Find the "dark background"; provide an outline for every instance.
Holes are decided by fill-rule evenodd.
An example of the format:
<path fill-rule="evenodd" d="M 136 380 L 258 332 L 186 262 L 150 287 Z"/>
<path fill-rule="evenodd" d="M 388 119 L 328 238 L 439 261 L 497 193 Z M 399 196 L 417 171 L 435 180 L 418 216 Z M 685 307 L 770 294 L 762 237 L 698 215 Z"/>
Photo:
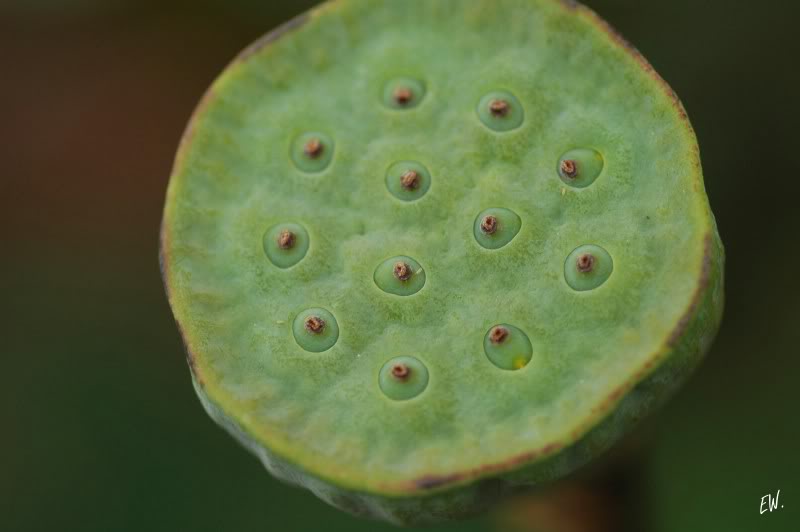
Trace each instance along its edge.
<path fill-rule="evenodd" d="M 205 87 L 237 52 L 261 34 L 312 4 L 308 1 L 202 0 L 169 3 L 152 0 L 3 0 L 0 4 L 0 361 L 0 531 L 222 531 L 391 530 L 389 526 L 356 520 L 325 505 L 306 492 L 282 485 L 206 417 L 192 389 L 180 341 L 162 290 L 157 261 L 158 228 L 171 161 L 184 125 Z M 800 191 L 797 24 L 800 4 L 794 1 L 596 0 L 587 2 L 637 46 L 682 98 L 699 137 L 708 192 L 728 254 L 726 315 L 718 340 L 698 373 L 670 404 L 637 431 L 634 492 L 628 511 L 640 517 L 644 531 L 800 531 L 800 310 L 797 195 Z M 534 530 L 524 517 L 538 503 L 524 499 L 480 519 L 440 528 L 467 531 Z M 779 510 L 759 516 L 761 496 L 781 490 Z"/>

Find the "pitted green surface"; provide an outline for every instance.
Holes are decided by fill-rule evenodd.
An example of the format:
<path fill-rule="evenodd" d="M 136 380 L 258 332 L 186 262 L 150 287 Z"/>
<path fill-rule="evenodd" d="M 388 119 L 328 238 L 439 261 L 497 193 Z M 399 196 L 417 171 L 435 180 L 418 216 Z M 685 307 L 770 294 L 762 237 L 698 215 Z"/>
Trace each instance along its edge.
<path fill-rule="evenodd" d="M 164 231 L 165 274 L 173 308 L 184 333 L 201 395 L 260 447 L 330 484 L 372 494 L 403 495 L 420 479 L 473 471 L 551 446 L 570 446 L 615 406 L 611 393 L 644 377 L 643 369 L 670 355 L 670 337 L 700 291 L 706 239 L 714 230 L 700 175 L 694 137 L 676 101 L 644 67 L 586 14 L 551 0 L 409 0 L 397 3 L 342 0 L 316 9 L 304 24 L 232 65 L 215 84 L 179 155 L 168 195 Z M 511 323 L 525 331 L 532 343 L 532 362 L 513 372 L 492 365 L 484 352 L 484 335 L 497 323 Z M 380 391 L 378 375 L 385 362 L 401 355 L 422 360 L 430 375 L 424 394 L 410 401 L 393 401 Z M 614 272 L 599 288 L 584 292 L 573 290 L 564 279 L 565 259 L 584 243 L 601 246 L 613 257 Z M 292 222 L 307 228 L 310 244 L 306 257 L 289 269 L 278 268 L 265 256 L 261 237 L 270 226 Z M 291 326 L 299 312 L 317 307 L 331 311 L 339 326 L 338 341 L 327 351 L 312 354 L 295 343 Z M 377 265 L 393 256 L 410 256 L 425 267 L 426 282 L 419 292 L 403 298 L 382 291 L 372 279 Z M 509 208 L 521 218 L 521 230 L 508 245 L 494 251 L 479 246 L 473 232 L 476 215 L 491 207 Z M 386 187 L 386 169 L 396 161 L 419 161 L 434 177 L 428 192 L 414 202 L 397 201 Z M 500 133 L 485 127 L 475 110 L 482 97 L 494 91 L 510 91 L 525 108 L 520 127 Z M 575 148 L 594 148 L 605 160 L 599 177 L 586 188 L 567 187 L 557 171 L 561 156 Z M 307 132 L 325 132 L 335 146 L 330 162 L 318 173 L 303 172 L 294 161 L 297 139 Z M 419 79 L 426 91 L 418 105 L 401 111 L 387 107 L 380 97 L 391 79 Z"/>

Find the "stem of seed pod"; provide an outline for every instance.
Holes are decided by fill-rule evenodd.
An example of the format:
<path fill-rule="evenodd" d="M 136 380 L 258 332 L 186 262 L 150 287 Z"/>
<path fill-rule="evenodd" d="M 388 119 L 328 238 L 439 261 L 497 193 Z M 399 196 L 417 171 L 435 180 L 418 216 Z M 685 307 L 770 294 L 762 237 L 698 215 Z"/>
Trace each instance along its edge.
<path fill-rule="evenodd" d="M 393 273 L 395 277 L 399 280 L 404 282 L 409 280 L 413 273 L 411 266 L 404 262 L 400 261 L 395 264 L 393 269 Z"/>
<path fill-rule="evenodd" d="M 495 216 L 491 215 L 487 215 L 482 219 L 480 226 L 482 232 L 486 234 L 492 235 L 497 231 L 498 227 L 498 220 Z"/>
<path fill-rule="evenodd" d="M 489 105 L 489 109 L 492 115 L 496 117 L 505 117 L 510 110 L 510 105 L 508 101 L 501 99 L 493 99 Z"/>
<path fill-rule="evenodd" d="M 394 377 L 400 380 L 405 380 L 410 376 L 411 370 L 406 364 L 398 363 L 392 366 L 391 372 Z"/>
<path fill-rule="evenodd" d="M 305 319 L 304 324 L 305 328 L 309 333 L 316 334 L 321 334 L 325 327 L 325 321 L 317 316 L 310 316 Z"/>
<path fill-rule="evenodd" d="M 560 167 L 561 173 L 566 177 L 572 179 L 576 177 L 578 173 L 577 162 L 570 159 L 566 159 L 561 162 Z"/>
<path fill-rule="evenodd" d="M 296 240 L 296 235 L 292 232 L 288 230 L 282 230 L 279 235 L 277 241 L 279 248 L 284 250 L 288 250 L 294 247 Z"/>
<path fill-rule="evenodd" d="M 581 273 L 587 273 L 591 272 L 594 268 L 595 258 L 592 254 L 587 253 L 581 255 L 577 258 L 576 265 L 577 270 Z"/>
<path fill-rule="evenodd" d="M 324 147 L 321 141 L 317 138 L 313 138 L 308 140 L 304 146 L 304 151 L 305 155 L 313 159 L 317 158 L 324 152 Z"/>
<path fill-rule="evenodd" d="M 509 331 L 507 328 L 500 326 L 495 326 L 490 332 L 489 337 L 490 341 L 494 344 L 498 344 L 502 343 L 506 340 L 509 335 Z"/>

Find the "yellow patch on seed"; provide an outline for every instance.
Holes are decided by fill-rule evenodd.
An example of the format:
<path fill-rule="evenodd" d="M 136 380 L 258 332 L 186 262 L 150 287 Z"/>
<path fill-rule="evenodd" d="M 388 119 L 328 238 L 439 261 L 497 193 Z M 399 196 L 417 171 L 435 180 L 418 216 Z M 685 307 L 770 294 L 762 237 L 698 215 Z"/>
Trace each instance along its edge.
<path fill-rule="evenodd" d="M 524 367 L 526 365 L 527 361 L 522 357 L 518 357 L 513 360 L 512 365 L 513 369 L 520 369 Z"/>

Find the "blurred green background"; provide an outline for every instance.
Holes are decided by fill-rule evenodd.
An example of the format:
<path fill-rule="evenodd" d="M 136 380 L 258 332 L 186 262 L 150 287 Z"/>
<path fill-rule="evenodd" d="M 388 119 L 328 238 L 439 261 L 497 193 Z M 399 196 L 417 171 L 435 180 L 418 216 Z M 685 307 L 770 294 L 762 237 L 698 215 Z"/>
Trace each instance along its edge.
<path fill-rule="evenodd" d="M 264 32 L 313 4 L 309 1 L 209 0 L 170 3 L 151 0 L 6 0 L 0 3 L 0 156 L 0 244 L 2 385 L 0 391 L 0 531 L 384 531 L 393 527 L 355 519 L 326 506 L 311 495 L 271 479 L 260 464 L 206 417 L 192 390 L 180 340 L 163 292 L 157 264 L 157 240 L 163 199 L 173 154 L 184 126 L 201 93 L 234 54 Z M 729 0 L 593 0 L 587 2 L 639 48 L 682 98 L 699 136 L 708 192 L 728 254 L 726 316 L 718 339 L 702 368 L 679 395 L 635 433 L 637 457 L 625 483 L 631 513 L 643 531 L 800 531 L 800 293 L 796 285 L 800 256 L 797 194 L 800 190 L 797 29 L 800 5 L 793 1 L 734 2 Z M 529 502 L 523 500 L 476 520 L 430 529 L 474 531 L 535 530 L 524 518 Z M 760 516 L 762 496 L 780 491 L 781 509 Z"/>

